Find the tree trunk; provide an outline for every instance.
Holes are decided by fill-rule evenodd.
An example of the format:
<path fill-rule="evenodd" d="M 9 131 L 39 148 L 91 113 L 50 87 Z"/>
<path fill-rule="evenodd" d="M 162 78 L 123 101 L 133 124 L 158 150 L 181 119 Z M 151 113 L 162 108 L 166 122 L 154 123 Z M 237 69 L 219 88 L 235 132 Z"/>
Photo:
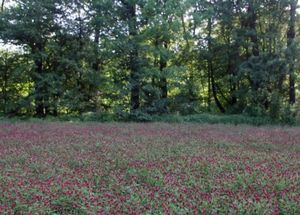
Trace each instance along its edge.
<path fill-rule="evenodd" d="M 230 105 L 232 105 L 232 106 L 237 104 L 237 98 L 236 94 L 237 88 L 237 83 L 236 79 L 237 75 L 237 70 L 239 62 L 239 56 L 240 58 L 239 51 L 239 46 L 237 42 L 235 41 L 233 46 L 232 49 L 233 49 L 232 51 L 228 50 L 228 61 L 227 70 L 227 74 L 231 75 L 230 82 Z M 229 39 L 228 44 L 229 48 L 231 44 Z"/>
<path fill-rule="evenodd" d="M 44 44 L 40 43 L 32 47 L 32 53 L 35 57 L 34 61 L 35 67 L 35 72 L 33 80 L 34 80 L 35 90 L 35 113 L 37 117 L 44 117 L 46 113 L 45 106 L 45 98 L 46 92 L 44 80 L 43 62 L 42 55 Z"/>
<path fill-rule="evenodd" d="M 93 74 L 96 76 L 100 71 L 100 60 L 99 51 L 100 33 L 100 28 L 99 24 L 96 24 L 94 31 L 95 35 L 94 36 L 94 58 L 92 61 L 92 66 L 91 64 Z M 91 103 L 90 106 L 90 111 L 95 112 L 97 111 L 98 104 L 97 103 L 95 100 L 95 97 L 98 91 L 98 89 L 97 84 L 96 84 L 93 82 L 89 82 L 88 86 L 88 91 L 86 96 L 87 100 L 86 102 Z"/>
<path fill-rule="evenodd" d="M 94 44 L 95 48 L 94 46 L 94 51 L 95 59 L 93 64 L 92 67 L 94 71 L 98 71 L 99 69 L 99 49 L 100 35 L 100 31 L 98 26 L 96 26 L 95 31 Z"/>
<path fill-rule="evenodd" d="M 5 0 L 2 0 L 1 5 L 1 12 L 5 11 L 4 10 L 4 8 Z"/>
<path fill-rule="evenodd" d="M 167 100 L 168 94 L 167 79 L 164 73 L 165 73 L 164 70 L 167 66 L 167 61 L 166 57 L 162 54 L 160 54 L 160 70 L 161 74 L 160 83 L 161 97 L 163 101 L 163 105 L 162 112 L 167 112 Z M 166 50 L 168 47 L 168 46 L 166 42 L 164 42 L 163 46 Z"/>
<path fill-rule="evenodd" d="M 212 63 L 209 63 L 209 70 L 211 71 L 210 75 L 211 73 L 211 83 L 213 96 L 216 104 L 221 113 L 225 113 L 225 110 L 223 106 L 219 100 L 217 96 L 217 90 L 214 77 L 213 69 L 212 67 Z"/>
<path fill-rule="evenodd" d="M 290 3 L 290 18 L 287 35 L 287 46 L 288 52 L 287 57 L 289 65 L 289 103 L 293 105 L 296 101 L 296 95 L 295 84 L 296 80 L 295 69 L 295 52 L 292 50 L 294 49 L 293 45 L 296 33 L 295 30 L 296 16 L 296 12 L 298 0 L 291 0 Z"/>
<path fill-rule="evenodd" d="M 219 100 L 217 96 L 217 90 L 215 82 L 213 65 L 213 61 L 212 44 L 212 40 L 211 36 L 212 32 L 212 18 L 209 18 L 208 23 L 208 29 L 207 27 L 208 33 L 208 39 L 207 37 L 208 43 L 208 56 L 209 54 L 208 61 L 208 73 L 210 77 L 209 78 L 211 81 L 211 85 L 213 97 L 217 106 L 221 113 L 225 113 L 225 110 L 223 106 Z"/>
<path fill-rule="evenodd" d="M 44 90 L 42 77 L 43 75 L 43 68 L 42 64 L 43 64 L 41 59 L 37 59 L 35 60 L 36 72 L 36 77 L 37 75 L 35 82 L 35 104 L 36 116 L 39 117 L 43 117 L 45 116 L 44 107 Z"/>
<path fill-rule="evenodd" d="M 256 27 L 257 17 L 255 9 L 254 0 L 250 0 L 249 3 L 247 11 L 248 13 L 248 26 L 251 33 L 250 35 L 250 39 L 252 44 L 252 52 L 253 56 L 259 56 L 259 43 L 258 45 L 259 40 L 258 40 Z"/>
<path fill-rule="evenodd" d="M 126 7 L 128 16 L 128 22 L 130 41 L 129 41 L 131 48 L 130 46 L 129 55 L 129 62 L 130 78 L 131 94 L 130 98 L 131 106 L 131 111 L 133 111 L 137 110 L 140 106 L 140 82 L 138 52 L 138 46 L 136 41 L 135 41 L 137 34 L 137 20 L 136 9 L 136 5 L 132 3 L 126 1 L 124 3 Z"/>
<path fill-rule="evenodd" d="M 8 110 L 7 112 L 8 96 L 7 90 L 8 84 L 8 68 L 9 67 L 5 68 L 4 74 L 3 87 L 2 91 L 3 93 L 3 98 L 4 106 L 3 111 L 4 109 L 4 114 L 7 114 Z M 7 62 L 5 63 L 5 67 L 7 66 L 6 64 Z"/>
<path fill-rule="evenodd" d="M 212 101 L 211 96 L 211 73 L 209 68 L 208 70 L 208 81 L 207 79 L 208 85 L 208 98 L 207 96 L 208 109 L 209 113 L 211 110 L 211 99 Z"/>

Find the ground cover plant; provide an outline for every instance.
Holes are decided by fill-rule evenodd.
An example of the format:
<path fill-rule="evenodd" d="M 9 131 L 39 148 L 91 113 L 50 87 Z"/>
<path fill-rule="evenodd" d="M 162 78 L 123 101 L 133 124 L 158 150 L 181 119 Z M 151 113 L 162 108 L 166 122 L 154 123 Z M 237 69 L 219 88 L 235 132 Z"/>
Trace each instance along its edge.
<path fill-rule="evenodd" d="M 0 214 L 157 214 L 300 214 L 300 128 L 259 127 L 227 125 L 146 123 L 109 123 L 105 124 L 93 123 L 0 123 Z"/>

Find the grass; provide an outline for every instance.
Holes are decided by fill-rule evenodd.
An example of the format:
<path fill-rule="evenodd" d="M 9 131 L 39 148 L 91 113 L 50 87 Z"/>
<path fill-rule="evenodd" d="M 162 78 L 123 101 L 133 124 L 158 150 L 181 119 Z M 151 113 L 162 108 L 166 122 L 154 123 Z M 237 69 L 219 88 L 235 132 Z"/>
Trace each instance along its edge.
<path fill-rule="evenodd" d="M 188 115 L 167 114 L 165 115 L 149 115 L 142 113 L 132 116 L 126 116 L 118 117 L 117 115 L 105 113 L 87 113 L 80 115 L 63 115 L 56 117 L 49 117 L 42 119 L 28 116 L 8 118 L 4 117 L 0 117 L 0 121 L 8 122 L 12 123 L 25 122 L 35 122 L 39 123 L 44 122 L 105 122 L 154 122 L 177 123 L 189 123 L 212 124 L 231 124 L 236 125 L 245 124 L 257 126 L 270 125 L 289 125 L 300 126 L 300 118 L 295 118 L 292 122 L 287 122 L 278 120 L 274 120 L 268 117 L 255 117 L 246 115 L 230 114 L 211 114 L 207 113 Z"/>
<path fill-rule="evenodd" d="M 300 160 L 300 133 L 298 128 L 237 126 L 231 125 L 215 125 L 186 123 L 182 124 L 150 123 L 108 123 L 104 124 L 94 123 L 36 123 L 22 122 L 17 123 L 3 122 L 0 126 L 0 214 L 15 214 L 71 214 L 179 214 L 300 214 Z"/>
<path fill-rule="evenodd" d="M 259 126 L 262 125 L 273 125 L 280 124 L 280 123 L 266 117 L 254 117 L 242 115 L 221 115 L 209 114 L 205 113 L 203 114 L 199 114 L 183 116 L 169 115 L 164 116 L 160 117 L 161 116 L 156 116 L 154 117 L 154 121 L 169 122 L 184 122 L 197 123 L 206 124 L 204 123 L 213 124 L 235 124 L 233 125 L 242 124 L 246 124 Z"/>

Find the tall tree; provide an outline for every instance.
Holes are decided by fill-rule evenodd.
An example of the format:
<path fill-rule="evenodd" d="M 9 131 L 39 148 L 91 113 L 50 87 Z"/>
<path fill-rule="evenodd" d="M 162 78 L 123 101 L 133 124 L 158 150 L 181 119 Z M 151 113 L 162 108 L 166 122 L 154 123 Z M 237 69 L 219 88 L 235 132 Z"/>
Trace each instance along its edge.
<path fill-rule="evenodd" d="M 299 0 L 290 0 L 289 3 L 290 11 L 290 15 L 288 27 L 287 36 L 287 46 L 288 52 L 287 57 L 289 72 L 289 100 L 290 104 L 294 104 L 296 101 L 296 95 L 295 84 L 296 80 L 295 69 L 295 51 L 294 44 L 296 33 L 295 26 L 296 28 L 296 12 L 298 1 Z"/>
<path fill-rule="evenodd" d="M 213 5 L 211 0 L 208 3 L 208 13 L 207 32 L 207 48 L 208 54 L 207 63 L 208 73 L 208 77 L 210 84 L 207 86 L 211 87 L 213 97 L 217 106 L 220 111 L 220 112 L 225 113 L 225 109 L 218 98 L 217 89 L 215 78 L 215 72 L 213 62 L 214 55 L 213 42 L 213 36 L 212 38 L 213 30 L 213 25 L 215 13 L 214 15 L 213 10 Z M 208 92 L 210 92 L 210 89 L 208 89 Z"/>
<path fill-rule="evenodd" d="M 207 62 L 208 66 L 208 72 L 209 82 L 212 84 L 209 84 L 209 88 L 211 85 L 212 90 L 212 94 L 216 104 L 220 111 L 220 112 L 225 113 L 225 110 L 218 97 L 217 92 L 217 88 L 215 80 L 215 76 L 213 62 L 213 57 L 212 40 L 212 25 L 213 21 L 211 17 L 210 17 L 208 21 L 207 29 L 208 33 L 207 39 L 208 53 L 208 57 Z M 207 91 L 210 92 L 210 89 Z"/>
<path fill-rule="evenodd" d="M 45 60 L 46 56 L 45 51 L 46 46 L 49 40 L 58 27 L 55 20 L 58 10 L 55 3 L 59 3 L 59 0 L 36 1 L 34 0 L 16 0 L 15 2 L 17 6 L 10 9 L 3 15 L 5 19 L 2 19 L 1 27 L 2 27 L 0 35 L 3 40 L 18 45 L 24 46 L 30 53 L 31 58 L 34 63 L 32 77 L 35 84 L 35 105 L 36 115 L 40 117 L 46 115 L 48 95 L 47 89 L 45 67 Z"/>
<path fill-rule="evenodd" d="M 4 8 L 5 0 L 2 0 L 1 5 L 1 12 L 5 11 L 4 10 Z"/>
<path fill-rule="evenodd" d="M 134 111 L 140 108 L 140 76 L 139 72 L 140 68 L 139 63 L 140 65 L 139 58 L 139 54 L 138 50 L 139 50 L 137 39 L 138 33 L 138 24 L 137 5 L 136 1 L 125 0 L 121 0 L 121 2 L 123 6 L 123 12 L 122 16 L 124 20 L 125 19 L 127 23 L 129 41 L 128 39 L 129 46 L 128 61 L 128 68 L 130 71 L 130 107 L 131 111 Z"/>
<path fill-rule="evenodd" d="M 17 112 L 44 116 L 50 114 L 71 113 L 82 114 L 86 112 L 107 111 L 116 113 L 131 112 L 140 117 L 140 113 L 159 114 L 178 111 L 183 114 L 201 111 L 206 108 L 220 112 L 247 113 L 256 115 L 267 114 L 275 118 L 282 118 L 282 108 L 286 101 L 293 105 L 296 101 L 297 89 L 297 55 L 299 47 L 297 45 L 297 0 L 269 0 L 265 1 L 249 0 L 230 0 L 226 1 L 206 0 L 83 0 L 16 0 L 9 8 L 6 0 L 0 0 L 0 38 L 2 43 L 18 45 L 18 58 L 22 59 L 10 66 L 5 55 L 1 55 L 0 93 L 5 102 L 0 104 L 2 112 L 8 112 L 1 106 L 11 106 Z M 16 77 L 23 69 L 25 77 L 22 85 Z M 25 92 L 18 90 L 16 86 L 26 87 Z M 29 69 L 21 64 L 32 65 Z M 9 57 L 11 63 L 16 58 Z M 26 104 L 20 109 L 21 104 Z"/>
<path fill-rule="evenodd" d="M 247 11 L 248 15 L 246 22 L 246 26 L 247 26 L 249 30 L 250 40 L 252 44 L 252 55 L 256 57 L 259 56 L 259 42 L 257 34 L 257 13 L 258 7 L 256 1 L 257 0 L 249 0 L 248 2 Z"/>

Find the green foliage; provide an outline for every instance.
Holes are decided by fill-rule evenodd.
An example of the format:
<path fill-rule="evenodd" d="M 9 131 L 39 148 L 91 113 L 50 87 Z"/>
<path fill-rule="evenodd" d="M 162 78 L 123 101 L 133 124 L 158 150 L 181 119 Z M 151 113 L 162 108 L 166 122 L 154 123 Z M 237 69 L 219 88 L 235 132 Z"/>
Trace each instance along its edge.
<path fill-rule="evenodd" d="M 187 116 L 184 120 L 184 121 L 191 122 L 210 123 L 215 124 L 215 123 L 228 124 L 232 124 L 236 125 L 241 124 L 248 124 L 260 126 L 261 125 L 266 125 L 275 123 L 269 118 L 267 117 L 255 117 L 239 115 L 219 115 L 202 114 L 198 114 L 200 115 L 195 115 Z"/>
<path fill-rule="evenodd" d="M 98 113 L 88 112 L 90 113 L 85 113 L 79 118 L 83 121 L 94 121 L 107 122 L 111 122 L 116 120 L 116 116 L 114 114 L 106 113 Z"/>
<path fill-rule="evenodd" d="M 226 115 L 215 114 L 207 113 L 197 114 L 183 115 L 175 114 L 151 115 L 146 113 L 142 111 L 138 111 L 129 114 L 125 113 L 117 115 L 110 113 L 94 113 L 90 112 L 81 114 L 69 114 L 61 115 L 57 117 L 49 116 L 44 119 L 25 116 L 20 116 L 16 117 L 8 118 L 4 116 L 0 117 L 0 122 L 6 122 L 15 123 L 27 121 L 28 122 L 36 122 L 40 123 L 55 122 L 61 121 L 59 122 L 155 122 L 178 123 L 186 123 L 209 124 L 228 124 L 237 125 L 246 124 L 258 126 L 269 125 L 289 125 L 300 126 L 300 122 L 293 111 L 292 112 L 290 108 L 286 108 L 281 111 L 280 118 L 278 119 L 274 119 L 270 117 L 264 116 L 258 116 L 230 114 Z"/>
<path fill-rule="evenodd" d="M 221 121 L 245 122 L 234 115 L 251 115 L 254 121 L 260 117 L 284 123 L 294 124 L 294 112 L 286 106 L 296 106 L 299 65 L 296 60 L 299 56 L 299 42 L 296 36 L 297 17 L 295 1 L 278 1 L 266 2 L 248 1 L 226 1 L 190 0 L 178 1 L 174 0 L 162 1 L 151 0 L 143 1 L 118 0 L 114 1 L 102 0 L 47 0 L 43 1 L 29 0 L 18 0 L 10 7 L 4 7 L 0 14 L 0 42 L 15 47 L 15 51 L 6 50 L 0 52 L 0 114 L 7 116 L 50 117 L 72 118 L 87 121 L 131 120 L 144 122 L 156 120 L 162 115 L 170 115 L 177 121 L 173 114 L 187 115 L 183 121 L 219 121 L 211 117 L 195 117 L 195 114 L 209 111 L 214 115 L 222 112 L 233 115 Z"/>
<path fill-rule="evenodd" d="M 32 86 L 32 82 L 27 72 L 30 70 L 30 65 L 26 62 L 26 58 L 23 57 L 19 54 L 14 54 L 0 51 L 0 84 L 0 110 L 3 114 L 11 116 L 22 113 L 26 113 L 26 111 L 30 111 L 31 107 L 30 100 L 31 102 L 30 93 Z"/>
<path fill-rule="evenodd" d="M 130 113 L 128 117 L 130 117 L 127 119 L 131 121 L 142 122 L 149 122 L 153 121 L 153 116 L 152 116 L 149 114 L 139 110 L 135 110 L 135 111 Z"/>
<path fill-rule="evenodd" d="M 280 116 L 280 120 L 283 124 L 294 125 L 295 125 L 297 121 L 296 114 L 292 109 L 293 108 L 289 105 L 285 107 L 284 108 L 282 112 L 281 110 Z"/>

